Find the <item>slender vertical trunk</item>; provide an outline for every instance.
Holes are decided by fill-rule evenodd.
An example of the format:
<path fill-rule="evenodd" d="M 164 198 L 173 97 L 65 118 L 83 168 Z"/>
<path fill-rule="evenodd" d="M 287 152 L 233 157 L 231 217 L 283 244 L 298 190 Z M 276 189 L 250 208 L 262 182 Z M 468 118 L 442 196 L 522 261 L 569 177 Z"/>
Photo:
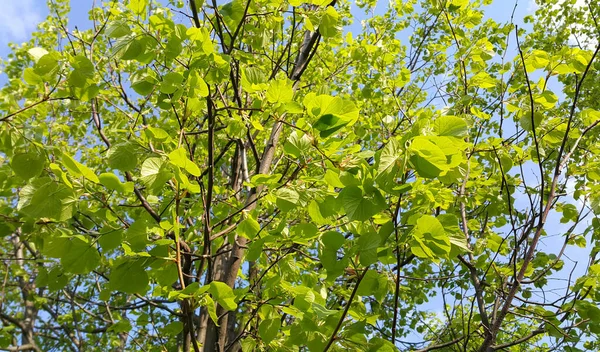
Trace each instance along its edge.
<path fill-rule="evenodd" d="M 35 289 L 35 284 L 27 280 L 22 276 L 18 276 L 18 282 L 21 292 L 23 303 L 23 318 L 21 322 L 21 346 L 31 346 L 22 350 L 33 351 L 38 350 L 33 346 L 36 346 L 34 335 L 34 328 L 38 310 L 37 310 L 31 296 Z M 24 246 L 20 238 L 20 229 L 18 229 L 13 238 L 13 244 L 16 264 L 21 268 L 23 272 L 28 272 L 25 267 Z"/>

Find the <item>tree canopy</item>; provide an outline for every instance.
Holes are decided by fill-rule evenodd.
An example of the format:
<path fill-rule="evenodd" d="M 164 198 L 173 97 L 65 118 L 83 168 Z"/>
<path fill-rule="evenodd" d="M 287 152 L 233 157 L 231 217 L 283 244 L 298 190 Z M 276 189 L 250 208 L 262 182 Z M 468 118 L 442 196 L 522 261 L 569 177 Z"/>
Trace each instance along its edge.
<path fill-rule="evenodd" d="M 1 60 L 5 84 L 0 90 L 0 322 L 0 349 L 12 351 L 541 351 L 583 351 L 600 349 L 600 220 L 600 164 L 599 7 L 594 1 L 541 0 L 518 26 L 528 4 L 501 2 L 507 17 L 490 16 L 490 0 L 392 0 L 388 2 L 333 0 L 135 0 L 92 2 L 87 29 L 71 27 L 69 0 L 48 0 L 49 15 L 26 43 L 11 44 L 11 54 Z"/>

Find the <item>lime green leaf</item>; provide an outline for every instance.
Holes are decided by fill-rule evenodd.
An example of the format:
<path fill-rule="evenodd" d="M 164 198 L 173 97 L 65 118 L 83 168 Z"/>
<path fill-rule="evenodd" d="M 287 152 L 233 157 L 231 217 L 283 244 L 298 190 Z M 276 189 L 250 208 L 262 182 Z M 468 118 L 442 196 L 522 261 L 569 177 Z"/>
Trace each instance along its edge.
<path fill-rule="evenodd" d="M 424 215 L 417 220 L 416 225 L 412 232 L 412 238 L 411 249 L 414 254 L 419 257 L 426 258 L 435 259 L 439 257 L 444 257 L 450 253 L 451 247 L 450 239 L 439 220 L 435 217 L 430 215 Z"/>
<path fill-rule="evenodd" d="M 137 15 L 140 15 L 144 13 L 146 9 L 147 3 L 148 5 L 148 0 L 130 0 L 128 5 L 126 6 L 130 9 Z"/>
<path fill-rule="evenodd" d="M 326 10 L 321 19 L 321 22 L 319 28 L 319 33 L 325 38 L 334 37 L 340 30 L 338 27 L 339 18 L 339 14 L 333 6 L 328 6 Z"/>
<path fill-rule="evenodd" d="M 71 189 L 55 182 L 49 178 L 42 178 L 40 179 L 35 179 L 29 184 L 22 188 L 19 194 L 19 200 L 17 209 L 34 218 L 45 218 L 54 219 L 59 221 L 63 221 L 72 217 L 73 205 L 76 200 Z"/>
<path fill-rule="evenodd" d="M 215 281 L 211 281 L 208 291 L 217 302 L 224 308 L 229 311 L 233 310 L 238 307 L 236 302 L 235 304 L 235 296 L 232 289 L 228 285 L 223 282 Z"/>
<path fill-rule="evenodd" d="M 218 317 L 216 311 L 216 306 L 213 299 L 210 296 L 206 295 L 202 298 L 203 302 L 203 306 L 205 306 L 208 312 L 211 319 L 216 326 L 219 326 L 218 321 Z"/>
<path fill-rule="evenodd" d="M 545 51 L 539 50 L 534 50 L 530 53 L 525 55 L 525 62 L 526 70 L 530 73 L 538 69 L 544 68 L 548 65 L 549 61 L 549 55 Z"/>
<path fill-rule="evenodd" d="M 260 230 L 260 225 L 255 219 L 249 216 L 241 222 L 236 228 L 237 234 L 248 239 L 253 239 L 257 235 Z"/>
<path fill-rule="evenodd" d="M 121 21 L 114 21 L 107 26 L 105 30 L 105 34 L 110 38 L 118 38 L 122 37 L 131 33 L 131 29 L 129 27 L 125 22 Z"/>
<path fill-rule="evenodd" d="M 160 92 L 167 94 L 173 94 L 177 89 L 181 88 L 183 81 L 183 77 L 180 73 L 176 72 L 170 72 L 164 76 L 159 88 Z"/>
<path fill-rule="evenodd" d="M 482 71 L 473 76 L 470 80 L 470 85 L 486 89 L 488 88 L 492 88 L 496 86 L 496 80 L 491 76 L 487 73 Z"/>
<path fill-rule="evenodd" d="M 129 144 L 117 144 L 109 149 L 108 154 L 108 162 L 111 168 L 116 169 L 123 171 L 131 171 L 137 166 L 138 160 L 138 154 L 133 147 Z"/>
<path fill-rule="evenodd" d="M 291 83 L 286 79 L 281 79 L 277 80 L 273 80 L 268 88 L 266 96 L 268 101 L 272 103 L 284 102 L 291 101 L 293 97 L 293 91 Z"/>
<path fill-rule="evenodd" d="M 44 167 L 45 161 L 44 157 L 38 153 L 30 152 L 28 153 L 16 154 L 12 159 L 10 164 L 15 174 L 22 178 L 26 180 L 38 176 L 42 173 Z"/>
<path fill-rule="evenodd" d="M 52 52 L 42 56 L 39 60 L 38 60 L 34 66 L 35 73 L 41 76 L 48 75 L 53 73 L 57 71 L 59 67 L 59 63 L 60 55 L 57 53 Z"/>
<path fill-rule="evenodd" d="M 186 152 L 184 148 L 178 148 L 169 154 L 169 158 L 172 164 L 182 168 L 191 174 L 195 176 L 200 176 L 201 173 L 198 167 L 192 161 L 187 158 Z"/>
<path fill-rule="evenodd" d="M 33 86 L 36 86 L 44 82 L 41 76 L 37 74 L 33 68 L 29 67 L 24 70 L 23 77 L 26 83 Z"/>
<path fill-rule="evenodd" d="M 119 179 L 114 173 L 101 173 L 98 178 L 101 184 L 110 190 L 112 190 L 121 193 L 126 193 L 133 192 L 134 187 L 133 183 L 129 182 L 123 183 Z"/>
<path fill-rule="evenodd" d="M 343 207 L 349 219 L 359 221 L 365 221 L 369 219 L 383 208 L 385 201 L 377 189 L 373 189 L 371 192 L 367 193 L 357 186 L 350 186 L 345 188 L 341 191 L 339 196 L 342 201 Z"/>
<path fill-rule="evenodd" d="M 148 186 L 153 193 L 159 191 L 171 177 L 171 173 L 167 167 L 167 163 L 162 159 L 158 157 L 152 157 L 145 160 L 142 165 L 141 170 L 141 181 Z"/>
<path fill-rule="evenodd" d="M 28 52 L 33 58 L 36 63 L 41 57 L 49 53 L 48 52 L 46 49 L 39 47 L 36 47 L 29 49 Z"/>
<path fill-rule="evenodd" d="M 312 200 L 309 204 L 307 209 L 310 217 L 312 221 L 313 222 L 318 225 L 324 225 L 328 224 L 328 220 L 322 215 L 319 205 L 316 200 Z"/>
<path fill-rule="evenodd" d="M 253 176 L 252 176 L 250 180 L 250 182 L 254 185 L 276 185 L 281 177 L 283 175 L 279 174 L 257 174 Z"/>
<path fill-rule="evenodd" d="M 378 159 L 377 172 L 378 175 L 386 174 L 392 171 L 397 162 L 400 158 L 400 148 L 398 143 L 396 139 L 392 138 L 388 142 L 382 150 L 380 154 Z"/>
<path fill-rule="evenodd" d="M 434 125 L 434 131 L 438 136 L 442 136 L 461 137 L 465 136 L 468 131 L 466 122 L 462 119 L 458 117 L 454 116 L 440 116 L 435 120 Z"/>
<path fill-rule="evenodd" d="M 414 168 L 421 177 L 428 178 L 433 178 L 438 176 L 448 170 L 447 159 L 443 151 L 435 144 L 430 141 L 427 137 L 419 136 L 414 138 L 411 144 L 410 149 L 412 153 L 410 160 Z"/>
<path fill-rule="evenodd" d="M 209 89 L 206 83 L 202 77 L 195 71 L 194 73 L 190 75 L 189 83 L 190 91 L 189 96 L 207 97 L 209 94 Z"/>
<path fill-rule="evenodd" d="M 100 181 L 94 172 L 86 166 L 74 160 L 71 156 L 66 153 L 63 153 L 62 160 L 64 165 L 70 173 L 76 176 L 80 175 L 91 181 L 95 183 L 100 183 Z"/>
<path fill-rule="evenodd" d="M 299 158 L 303 155 L 307 153 L 310 148 L 311 144 L 311 138 L 305 134 L 301 134 L 296 131 L 293 131 L 284 145 L 284 151 L 288 154 L 294 156 L 295 158 Z"/>
<path fill-rule="evenodd" d="M 309 93 L 304 98 L 303 103 L 309 114 L 315 117 L 319 117 L 330 114 L 344 121 L 348 122 L 348 124 L 352 124 L 359 118 L 359 110 L 353 102 L 348 100 L 345 100 L 339 97 L 335 97 L 327 95 L 316 95 L 313 93 Z"/>

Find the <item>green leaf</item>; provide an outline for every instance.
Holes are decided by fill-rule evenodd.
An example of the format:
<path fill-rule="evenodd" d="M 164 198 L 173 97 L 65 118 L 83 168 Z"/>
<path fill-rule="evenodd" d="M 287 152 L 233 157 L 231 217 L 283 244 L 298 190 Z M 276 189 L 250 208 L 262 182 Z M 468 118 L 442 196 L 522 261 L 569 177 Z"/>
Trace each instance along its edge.
<path fill-rule="evenodd" d="M 401 151 L 398 143 L 396 139 L 392 138 L 388 142 L 382 150 L 378 158 L 377 173 L 379 175 L 389 174 L 393 170 L 397 163 L 400 159 L 400 153 Z"/>
<path fill-rule="evenodd" d="M 122 37 L 131 33 L 131 29 L 129 27 L 125 22 L 121 21 L 115 21 L 111 23 L 106 27 L 105 32 L 106 36 L 110 38 L 118 38 Z"/>
<path fill-rule="evenodd" d="M 166 183 L 171 177 L 171 172 L 167 169 L 167 164 L 162 158 L 156 157 L 152 157 L 145 160 L 142 165 L 141 170 L 141 180 L 144 184 L 148 186 L 153 193 L 155 193 L 164 187 Z"/>
<path fill-rule="evenodd" d="M 82 55 L 78 55 L 73 58 L 73 60 L 71 64 L 74 69 L 80 74 L 86 77 L 93 77 L 94 75 L 95 69 L 93 63 L 86 57 Z"/>
<path fill-rule="evenodd" d="M 471 77 L 469 85 L 486 89 L 495 87 L 497 83 L 495 79 L 487 73 L 482 71 Z"/>
<path fill-rule="evenodd" d="M 148 4 L 148 0 L 130 0 L 128 5 L 126 6 L 130 9 L 137 15 L 141 15 L 145 13 L 147 4 Z"/>
<path fill-rule="evenodd" d="M 273 80 L 269 86 L 266 95 L 268 102 L 275 103 L 291 101 L 293 97 L 293 91 L 291 83 L 286 79 L 281 79 L 277 80 Z"/>
<path fill-rule="evenodd" d="M 334 231 L 327 231 L 321 235 L 321 240 L 325 246 L 329 249 L 336 251 L 345 243 L 345 238 L 341 233 Z"/>
<path fill-rule="evenodd" d="M 370 219 L 374 215 L 378 213 L 385 205 L 385 201 L 379 191 L 375 189 L 368 193 L 364 192 L 359 186 L 350 186 L 343 189 L 340 193 L 339 197 L 341 198 L 343 207 L 349 219 L 353 221 L 365 221 Z"/>
<path fill-rule="evenodd" d="M 442 225 L 436 217 L 429 215 L 423 215 L 416 221 L 416 225 L 412 232 L 411 250 L 417 257 L 435 259 L 446 256 L 450 253 L 451 247 L 451 242 Z"/>
<path fill-rule="evenodd" d="M 542 122 L 545 116 L 541 113 L 536 111 L 534 114 L 534 118 L 532 123 L 531 113 L 529 110 L 528 112 L 524 113 L 519 120 L 521 126 L 524 130 L 531 131 L 533 130 L 533 124 L 531 123 L 535 124 L 536 129 L 539 128 L 539 127 Z"/>
<path fill-rule="evenodd" d="M 108 332 L 109 331 L 117 333 L 124 333 L 129 332 L 132 328 L 131 322 L 127 319 L 122 319 L 108 328 Z"/>
<path fill-rule="evenodd" d="M 237 234 L 248 239 L 253 239 L 257 235 L 260 230 L 260 225 L 255 219 L 250 216 L 248 216 L 237 226 L 236 230 Z"/>
<path fill-rule="evenodd" d="M 98 243 L 104 252 L 110 251 L 120 246 L 122 242 L 122 230 L 114 230 L 110 229 L 108 232 L 102 233 L 98 239 Z"/>
<path fill-rule="evenodd" d="M 130 182 L 122 183 L 120 179 L 113 173 L 101 173 L 98 178 L 101 184 L 110 190 L 112 190 L 121 193 L 131 193 L 134 189 L 134 185 Z"/>
<path fill-rule="evenodd" d="M 389 341 L 381 338 L 371 338 L 373 339 L 369 340 L 368 348 L 365 352 L 397 352 L 397 348 Z"/>
<path fill-rule="evenodd" d="M 315 124 L 314 128 L 321 131 L 319 135 L 323 138 L 326 138 L 342 128 L 348 124 L 348 121 L 341 120 L 340 118 L 332 114 L 327 114 L 320 117 Z"/>
<path fill-rule="evenodd" d="M 52 238 L 44 247 L 44 252 L 50 256 L 60 258 L 62 266 L 66 272 L 77 274 L 83 274 L 88 273 L 97 268 L 100 263 L 100 256 L 95 246 L 82 236 L 58 236 Z"/>
<path fill-rule="evenodd" d="M 129 144 L 118 144 L 110 148 L 108 152 L 108 163 L 111 168 L 116 169 L 123 171 L 132 171 L 137 166 L 138 160 L 138 154 L 134 148 Z"/>
<path fill-rule="evenodd" d="M 157 82 L 154 78 L 149 76 L 144 76 L 146 77 L 140 78 L 132 82 L 131 87 L 135 92 L 141 95 L 145 96 L 153 92 Z"/>
<path fill-rule="evenodd" d="M 35 73 L 41 76 L 50 75 L 57 71 L 59 67 L 59 63 L 60 55 L 57 53 L 52 52 L 42 56 L 36 63 L 34 66 Z"/>
<path fill-rule="evenodd" d="M 309 203 L 307 210 L 312 222 L 318 225 L 326 225 L 329 223 L 327 219 L 322 215 L 319 204 L 317 201 L 313 200 Z"/>
<path fill-rule="evenodd" d="M 109 276 L 109 285 L 112 290 L 132 294 L 145 294 L 147 290 L 149 282 L 149 278 L 144 265 L 146 259 L 140 258 L 120 258 L 115 264 Z"/>
<path fill-rule="evenodd" d="M 144 51 L 145 41 L 138 39 L 134 36 L 129 35 L 119 38 L 113 46 L 112 51 L 112 56 L 119 59 L 124 60 L 136 60 Z"/>
<path fill-rule="evenodd" d="M 321 22 L 319 28 L 319 32 L 324 38 L 328 38 L 333 37 L 338 34 L 340 30 L 338 27 L 339 18 L 339 14 L 333 6 L 328 6 L 325 12 L 321 18 Z"/>
<path fill-rule="evenodd" d="M 330 186 L 338 188 L 342 188 L 345 186 L 341 181 L 338 173 L 337 173 L 331 169 L 327 169 L 324 176 L 324 179 Z"/>
<path fill-rule="evenodd" d="M 310 114 L 315 117 L 319 117 L 330 114 L 346 122 L 351 125 L 359 118 L 359 110 L 353 102 L 348 100 L 345 100 L 339 97 L 335 97 L 328 95 L 317 95 L 313 93 L 309 93 L 304 98 L 303 103 L 309 113 Z"/>
<path fill-rule="evenodd" d="M 447 159 L 444 153 L 436 144 L 432 143 L 428 137 L 419 136 L 414 138 L 410 146 L 411 154 L 410 160 L 415 170 L 421 177 L 428 178 L 433 178 L 442 174 L 448 170 Z"/>
<path fill-rule="evenodd" d="M 387 288 L 388 284 L 387 278 L 383 275 L 374 270 L 369 270 L 365 275 L 359 286 L 356 293 L 362 296 L 367 296 L 374 295 L 376 299 L 380 300 L 384 298 L 387 292 Z"/>
<path fill-rule="evenodd" d="M 33 68 L 29 67 L 24 70 L 23 77 L 26 83 L 30 85 L 35 86 L 39 85 L 43 83 L 43 78 L 39 75 L 37 74 Z"/>
<path fill-rule="evenodd" d="M 147 221 L 143 218 L 137 220 L 126 229 L 125 236 L 126 241 L 130 244 L 132 250 L 137 251 L 141 251 L 145 250 L 147 244 L 149 243 L 148 238 L 149 226 Z"/>
<path fill-rule="evenodd" d="M 48 52 L 46 49 L 39 47 L 36 47 L 29 49 L 28 52 L 33 58 L 36 63 L 41 57 L 49 53 Z"/>
<path fill-rule="evenodd" d="M 434 125 L 434 132 L 439 136 L 463 137 L 467 134 L 468 130 L 466 122 L 462 119 L 458 117 L 454 116 L 440 116 L 435 120 Z"/>
<path fill-rule="evenodd" d="M 294 243 L 297 243 L 307 245 L 311 242 L 310 241 L 318 236 L 318 229 L 315 224 L 309 223 L 301 223 L 291 227 L 290 232 L 292 235 L 292 239 Z"/>
<path fill-rule="evenodd" d="M 163 329 L 161 330 L 168 336 L 175 336 L 180 333 L 183 329 L 183 323 L 179 321 L 176 321 L 172 322 L 168 323 L 170 324 L 165 325 Z"/>
<path fill-rule="evenodd" d="M 201 97 L 207 97 L 209 94 L 209 89 L 206 83 L 202 77 L 196 72 L 192 73 L 194 74 L 190 74 L 189 85 L 190 89 L 189 96 L 194 97 L 194 96 Z"/>
<path fill-rule="evenodd" d="M 181 88 L 183 81 L 183 77 L 180 73 L 176 72 L 170 72 L 164 76 L 159 88 L 160 92 L 167 94 L 173 94 L 177 89 Z"/>
<path fill-rule="evenodd" d="M 11 167 L 16 175 L 26 180 L 35 177 L 39 176 L 42 172 L 45 164 L 45 159 L 41 154 L 30 152 L 26 153 L 18 154 L 14 155 L 10 163 Z"/>
<path fill-rule="evenodd" d="M 260 336 L 264 343 L 268 345 L 277 335 L 281 326 L 280 321 L 282 319 L 268 319 L 262 321 L 259 326 L 259 332 Z"/>
<path fill-rule="evenodd" d="M 296 158 L 300 158 L 307 153 L 310 148 L 311 144 L 311 138 L 305 134 L 301 134 L 296 131 L 293 131 L 284 145 L 284 151 L 288 154 Z"/>
<path fill-rule="evenodd" d="M 376 233 L 365 233 L 360 236 L 357 243 L 359 248 L 359 259 L 361 264 L 366 267 L 378 261 L 377 250 L 381 241 L 380 236 Z"/>
<path fill-rule="evenodd" d="M 49 178 L 41 178 L 35 179 L 29 184 L 22 188 L 19 194 L 19 201 L 17 205 L 17 209 L 34 218 L 47 218 L 59 221 L 63 221 L 72 217 L 73 205 L 76 200 L 71 189 L 53 181 Z"/>
<path fill-rule="evenodd" d="M 198 167 L 192 161 L 187 158 L 186 152 L 184 148 L 178 148 L 169 154 L 169 158 L 172 164 L 176 166 L 181 167 L 189 173 L 195 176 L 200 176 L 201 173 Z"/>
<path fill-rule="evenodd" d="M 278 180 L 280 179 L 282 175 L 280 174 L 257 174 L 253 176 L 252 176 L 250 180 L 250 182 L 254 185 L 274 185 L 278 184 Z"/>
<path fill-rule="evenodd" d="M 228 285 L 223 282 L 217 281 L 211 281 L 208 291 L 217 302 L 226 310 L 231 311 L 237 308 L 237 303 L 235 303 L 235 296 L 232 289 Z"/>
<path fill-rule="evenodd" d="M 66 153 L 63 153 L 62 160 L 63 164 L 72 175 L 76 176 L 80 175 L 91 181 L 95 183 L 100 183 L 99 179 L 93 171 L 86 166 L 74 160 L 71 156 Z"/>
<path fill-rule="evenodd" d="M 276 194 L 275 194 L 277 198 L 276 203 L 278 207 L 281 211 L 286 212 L 291 210 L 295 208 L 298 204 L 300 198 L 299 194 L 295 191 L 291 189 L 287 188 L 282 188 L 277 190 Z"/>
<path fill-rule="evenodd" d="M 203 297 L 204 304 L 203 304 L 206 308 L 208 312 L 211 319 L 216 326 L 219 326 L 217 313 L 216 312 L 216 307 L 214 301 L 210 296 L 207 295 Z"/>

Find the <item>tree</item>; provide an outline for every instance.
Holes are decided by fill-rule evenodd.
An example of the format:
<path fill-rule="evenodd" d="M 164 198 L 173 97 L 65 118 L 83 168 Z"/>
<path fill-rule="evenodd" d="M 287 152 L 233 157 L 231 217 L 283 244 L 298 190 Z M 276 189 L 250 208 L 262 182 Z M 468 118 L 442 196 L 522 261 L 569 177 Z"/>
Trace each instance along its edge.
<path fill-rule="evenodd" d="M 347 350 L 370 351 L 506 351 L 589 350 L 600 349 L 600 266 L 595 257 L 600 248 L 600 163 L 597 20 L 600 10 L 593 2 L 541 1 L 535 15 L 525 17 L 529 30 L 483 17 L 488 0 L 392 0 L 386 7 L 373 1 L 298 1 L 236 0 L 232 2 L 131 0 L 96 3 L 89 13 L 90 29 L 70 28 L 68 0 L 49 0 L 50 14 L 29 42 L 14 46 L 2 68 L 8 79 L 0 93 L 0 212 L 2 297 L 0 301 L 0 347 L 12 351 L 126 351 L 322 351 Z"/>

